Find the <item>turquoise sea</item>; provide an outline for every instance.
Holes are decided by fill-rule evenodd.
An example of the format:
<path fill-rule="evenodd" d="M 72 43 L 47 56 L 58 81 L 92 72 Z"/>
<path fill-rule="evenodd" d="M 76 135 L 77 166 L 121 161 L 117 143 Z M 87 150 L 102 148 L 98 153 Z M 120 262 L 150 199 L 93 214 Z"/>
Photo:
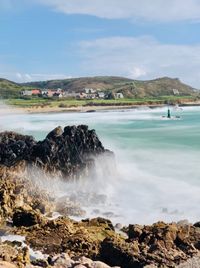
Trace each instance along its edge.
<path fill-rule="evenodd" d="M 160 220 L 164 220 L 168 222 L 186 219 L 192 222 L 200 220 L 200 211 L 199 207 L 200 193 L 200 107 L 185 107 L 182 109 L 171 109 L 172 115 L 178 115 L 181 119 L 169 120 L 161 117 L 167 113 L 167 108 L 151 109 L 144 108 L 132 110 L 126 110 L 104 111 L 92 113 L 63 113 L 41 114 L 17 114 L 4 107 L 3 111 L 0 115 L 1 116 L 0 125 L 1 130 L 13 130 L 32 135 L 37 139 L 43 139 L 49 131 L 59 125 L 63 126 L 68 125 L 87 124 L 90 128 L 94 128 L 105 147 L 115 152 L 116 162 L 116 170 L 111 171 L 110 176 L 101 171 L 101 162 L 98 163 L 99 172 L 97 177 L 88 179 L 86 178 L 78 183 L 74 183 L 62 185 L 59 190 L 63 195 L 72 191 L 77 194 L 77 199 L 81 203 L 83 199 L 78 198 L 83 191 L 85 196 L 89 196 L 95 194 L 106 197 L 101 201 L 93 203 L 89 197 L 82 205 L 87 212 L 87 216 L 109 216 L 114 222 L 131 223 L 150 223 Z M 55 185 L 55 195 L 58 191 Z"/>

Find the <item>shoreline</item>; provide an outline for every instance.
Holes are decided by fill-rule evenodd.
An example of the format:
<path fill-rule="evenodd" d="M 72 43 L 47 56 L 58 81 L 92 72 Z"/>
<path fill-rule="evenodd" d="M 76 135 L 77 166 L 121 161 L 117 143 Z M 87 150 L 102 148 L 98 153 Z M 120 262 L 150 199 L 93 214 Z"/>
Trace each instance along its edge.
<path fill-rule="evenodd" d="M 132 106 L 128 105 L 126 106 L 81 106 L 64 108 L 56 107 L 37 107 L 19 108 L 15 106 L 13 106 L 17 111 L 22 112 L 33 114 L 44 113 L 77 113 L 81 112 L 86 113 L 86 112 L 91 113 L 89 112 L 108 111 L 115 110 L 128 109 L 147 108 L 154 108 L 165 107 L 165 105 L 134 105 Z"/>
<path fill-rule="evenodd" d="M 152 109 L 157 108 L 167 107 L 169 105 L 167 104 L 158 104 L 154 103 L 156 104 L 143 104 L 123 105 L 97 105 L 87 106 L 67 107 L 63 108 L 59 107 L 52 107 L 48 106 L 44 107 L 24 107 L 10 106 L 16 109 L 17 111 L 22 112 L 33 114 L 42 113 L 66 113 L 70 112 L 74 113 L 79 112 L 88 112 L 107 111 L 114 110 L 129 109 L 148 108 Z M 179 107 L 183 107 L 200 106 L 200 101 L 196 102 L 187 102 L 179 104 Z"/>
<path fill-rule="evenodd" d="M 81 157 L 86 153 L 95 157 L 110 153 L 111 163 L 106 157 L 105 161 L 110 165 L 114 159 L 113 153 L 105 149 L 96 135 L 94 130 L 92 131 L 85 125 L 75 126 L 66 126 L 63 131 L 60 126 L 48 133 L 44 141 L 36 141 L 30 136 L 4 131 L 1 135 L 0 168 L 1 212 L 0 227 L 2 231 L 0 245 L 0 263 L 5 260 L 14 264 L 13 268 L 37 267 L 68 268 L 76 267 L 89 268 L 95 267 L 108 268 L 126 268 L 175 267 L 183 268 L 198 263 L 194 268 L 198 268 L 200 251 L 200 225 L 198 221 L 194 224 L 186 220 L 166 223 L 161 220 L 151 224 L 136 224 L 137 217 L 130 221 L 127 226 L 122 223 L 114 224 L 108 215 L 103 217 L 98 215 L 88 218 L 82 217 L 82 211 L 76 203 L 89 197 L 83 195 L 77 202 L 73 194 L 70 200 L 67 195 L 70 190 L 66 188 L 66 195 L 60 198 L 52 195 L 52 190 L 59 181 L 57 174 L 63 175 L 60 179 L 62 183 L 69 178 L 82 179 L 78 175 L 80 171 L 86 174 L 91 167 L 91 162 Z M 76 221 L 72 218 L 72 214 L 79 214 L 83 220 Z M 93 195 L 89 202 L 94 202 L 99 199 L 98 195 Z M 17 147 L 18 153 L 13 160 L 13 155 Z M 44 178 L 42 182 L 43 188 L 40 184 L 40 176 Z M 54 213 L 59 213 L 58 217 L 54 218 Z M 3 267 L 12 268 L 2 263 Z M 60 159 L 68 159 L 61 163 Z M 105 165 L 104 171 L 108 172 Z M 32 173 L 30 167 L 34 168 Z M 51 189 L 48 188 L 49 181 Z M 52 181 L 55 175 L 56 180 Z M 84 165 L 85 170 L 81 169 Z"/>

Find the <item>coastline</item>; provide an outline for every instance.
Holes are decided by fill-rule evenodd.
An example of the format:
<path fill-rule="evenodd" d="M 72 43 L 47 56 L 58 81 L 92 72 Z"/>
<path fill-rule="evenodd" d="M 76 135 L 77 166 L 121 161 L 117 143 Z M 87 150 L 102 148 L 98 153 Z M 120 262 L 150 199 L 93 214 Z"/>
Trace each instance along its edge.
<path fill-rule="evenodd" d="M 160 108 L 168 106 L 167 104 L 160 104 L 154 103 L 156 104 L 143 104 L 123 105 L 100 105 L 84 106 L 66 107 L 62 108 L 57 106 L 53 107 L 49 106 L 39 106 L 21 107 L 11 106 L 16 109 L 16 111 L 28 113 L 32 114 L 33 113 L 54 113 L 81 112 L 90 112 L 115 110 L 128 109 L 132 109 L 145 108 L 143 109 L 149 108 L 153 109 L 156 108 Z M 196 101 L 198 102 L 185 102 L 178 105 L 181 107 L 200 106 L 200 101 Z"/>
<path fill-rule="evenodd" d="M 64 113 L 73 112 L 89 112 L 104 111 L 115 110 L 128 109 L 147 108 L 154 108 L 165 107 L 165 105 L 130 105 L 122 106 L 119 105 L 115 106 L 86 106 L 68 107 L 64 108 L 56 107 L 33 107 L 19 108 L 15 106 L 14 107 L 17 111 L 21 112 L 30 113 L 30 114 L 34 113 L 61 113 L 66 112 Z"/>
<path fill-rule="evenodd" d="M 44 177 L 44 181 L 52 179 L 50 187 L 54 186 L 53 178 L 47 176 L 57 177 L 55 183 L 58 184 L 57 172 L 64 177 L 60 178 L 62 182 L 68 179 L 64 174 L 69 174 L 73 178 L 81 172 L 87 173 L 92 164 L 88 158 L 80 158 L 84 153 L 102 156 L 106 153 L 113 158 L 113 153 L 104 148 L 95 133 L 86 126 L 82 125 L 76 127 L 67 125 L 64 129 L 57 127 L 47 134 L 45 141 L 35 141 L 33 137 L 11 132 L 2 132 L 0 136 L 1 140 L 0 163 L 0 183 L 1 195 L 0 204 L 2 208 L 0 226 L 2 231 L 0 247 L 0 266 L 2 259 L 14 264 L 13 267 L 30 268 L 38 267 L 71 268 L 79 267 L 86 268 L 115 268 L 186 267 L 191 264 L 195 268 L 199 268 L 200 240 L 200 222 L 193 224 L 186 220 L 167 223 L 160 221 L 147 225 L 136 224 L 137 218 L 125 226 L 119 222 L 114 225 L 108 217 L 104 218 L 98 215 L 94 218 L 85 218 L 81 210 L 77 207 L 75 198 L 57 198 L 53 196 L 46 186 L 38 188 L 40 181 L 35 181 L 38 177 L 37 168 Z M 74 213 L 79 214 L 83 220 L 77 221 L 72 219 Z M 70 159 L 65 162 L 60 162 L 60 159 Z M 30 166 L 34 167 L 34 173 L 31 172 Z M 18 153 L 13 155 L 17 147 Z M 77 150 L 72 146 L 70 144 L 76 145 Z M 4 262 L 2 267 L 8 267 Z M 81 168 L 85 166 L 85 171 Z"/>

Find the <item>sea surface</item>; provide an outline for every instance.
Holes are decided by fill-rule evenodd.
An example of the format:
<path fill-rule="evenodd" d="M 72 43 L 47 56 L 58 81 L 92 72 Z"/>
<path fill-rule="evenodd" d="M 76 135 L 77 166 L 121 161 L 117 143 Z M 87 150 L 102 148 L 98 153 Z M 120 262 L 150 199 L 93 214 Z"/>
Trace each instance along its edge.
<path fill-rule="evenodd" d="M 0 130 L 13 130 L 32 135 L 39 140 L 44 138 L 48 132 L 57 126 L 87 124 L 90 128 L 95 129 L 104 146 L 115 153 L 116 167 L 110 166 L 110 172 L 106 173 L 101 166 L 101 160 L 98 164 L 99 171 L 95 178 L 84 178 L 78 182 L 64 183 L 57 181 L 53 184 L 46 185 L 55 195 L 62 196 L 73 193 L 77 200 L 86 211 L 86 217 L 102 216 L 111 218 L 114 223 L 136 223 L 147 224 L 162 220 L 169 222 L 187 219 L 191 222 L 200 221 L 200 215 L 200 107 L 185 107 L 181 109 L 170 108 L 173 116 L 180 116 L 180 119 L 176 118 L 168 119 L 161 117 L 167 114 L 167 108 L 150 109 L 146 108 L 125 110 L 105 111 L 90 113 L 83 113 L 17 114 L 5 107 L 0 114 Z"/>

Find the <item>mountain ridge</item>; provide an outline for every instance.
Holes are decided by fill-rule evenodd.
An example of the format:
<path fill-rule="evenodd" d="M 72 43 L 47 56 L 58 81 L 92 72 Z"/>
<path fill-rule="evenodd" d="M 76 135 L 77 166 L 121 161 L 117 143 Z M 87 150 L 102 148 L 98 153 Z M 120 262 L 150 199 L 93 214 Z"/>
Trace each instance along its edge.
<path fill-rule="evenodd" d="M 69 92 L 81 92 L 85 88 L 93 88 L 97 90 L 106 91 L 113 92 L 111 93 L 122 92 L 126 98 L 132 98 L 155 97 L 169 95 L 174 95 L 174 89 L 180 95 L 192 95 L 198 90 L 182 82 L 178 78 L 162 77 L 149 80 L 136 80 L 124 77 L 116 76 L 96 76 L 92 77 L 83 77 L 54 80 L 40 81 L 24 83 L 17 83 L 0 77 L 0 95 L 10 94 L 14 96 L 19 93 L 19 91 L 26 89 L 36 88 L 45 89 L 61 88 L 65 91 Z"/>

